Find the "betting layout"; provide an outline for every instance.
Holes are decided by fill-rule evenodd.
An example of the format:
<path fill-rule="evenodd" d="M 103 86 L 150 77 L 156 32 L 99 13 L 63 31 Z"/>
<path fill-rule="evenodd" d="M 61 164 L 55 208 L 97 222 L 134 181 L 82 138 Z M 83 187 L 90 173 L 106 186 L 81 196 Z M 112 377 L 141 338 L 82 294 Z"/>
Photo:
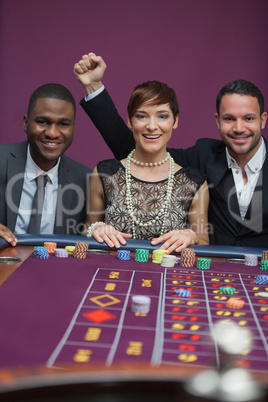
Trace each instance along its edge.
<path fill-rule="evenodd" d="M 254 266 L 224 262 L 203 262 L 196 258 L 193 267 L 183 267 L 179 265 L 162 267 L 155 256 L 149 258 L 141 251 L 138 259 L 129 256 L 124 260 L 120 260 L 114 255 L 104 255 L 90 254 L 77 249 L 77 259 L 68 253 L 74 252 L 75 246 L 67 252 L 51 250 L 48 254 L 42 250 L 30 256 L 14 274 L 1 286 L 0 299 L 0 350 L 2 367 L 29 366 L 46 364 L 50 367 L 62 367 L 71 364 L 93 364 L 97 362 L 109 366 L 123 361 L 149 363 L 153 366 L 221 367 L 222 354 L 214 338 L 215 326 L 219 321 L 223 326 L 235 322 L 249 341 L 240 356 L 231 356 L 237 366 L 268 372 L 268 297 L 268 285 L 260 280 L 259 275 L 265 274 L 260 265 Z M 151 299 L 149 312 L 133 311 L 133 295 Z M 245 302 L 241 309 L 226 306 L 229 299 Z M 179 293 L 181 289 L 188 292 Z"/>
<path fill-rule="evenodd" d="M 215 323 L 226 325 L 235 322 L 248 337 L 249 341 L 245 346 L 241 354 L 232 358 L 236 365 L 254 370 L 268 370 L 268 299 L 260 296 L 268 290 L 268 286 L 255 284 L 256 278 L 260 272 L 259 267 L 251 268 L 252 273 L 241 264 L 234 267 L 227 263 L 212 262 L 209 270 L 200 270 L 196 268 L 184 268 L 177 265 L 173 268 L 163 268 L 152 263 L 136 263 L 140 270 L 128 269 L 128 261 L 122 261 L 112 268 L 106 267 L 98 268 L 64 334 L 57 347 L 48 360 L 48 367 L 59 367 L 66 362 L 93 364 L 97 362 L 104 363 L 108 366 L 121 361 L 150 361 L 152 366 L 167 365 L 183 365 L 203 367 L 220 367 L 222 363 L 220 350 L 213 336 Z M 133 313 L 131 309 L 132 296 L 137 294 L 151 297 L 150 313 Z M 236 300 L 243 300 L 244 304 L 242 309 L 227 308 L 226 304 L 230 298 L 229 294 L 222 293 L 223 288 L 236 289 L 231 297 Z M 181 297 L 176 293 L 177 289 L 186 289 L 190 292 L 190 297 Z M 235 273 L 235 268 L 241 272 Z"/>

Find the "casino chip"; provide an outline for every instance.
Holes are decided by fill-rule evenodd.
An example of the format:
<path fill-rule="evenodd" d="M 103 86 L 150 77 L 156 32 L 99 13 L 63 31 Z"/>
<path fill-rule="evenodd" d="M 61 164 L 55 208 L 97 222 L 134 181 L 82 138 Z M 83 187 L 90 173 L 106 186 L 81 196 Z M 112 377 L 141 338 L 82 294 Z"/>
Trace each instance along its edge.
<path fill-rule="evenodd" d="M 268 250 L 263 250 L 261 260 L 268 260 Z"/>
<path fill-rule="evenodd" d="M 35 257 L 38 259 L 48 259 L 49 257 L 49 253 L 47 249 L 45 248 L 40 248 L 40 247 L 35 249 Z"/>
<path fill-rule="evenodd" d="M 260 292 L 259 291 L 258 296 L 267 298 L 268 296 L 268 292 Z"/>
<path fill-rule="evenodd" d="M 224 294 L 234 294 L 235 292 L 235 288 L 229 287 L 220 287 L 220 292 Z"/>
<path fill-rule="evenodd" d="M 197 263 L 197 268 L 200 269 L 210 269 L 211 261 L 211 259 L 207 258 L 198 258 Z"/>
<path fill-rule="evenodd" d="M 36 250 L 41 249 L 45 249 L 46 250 L 48 249 L 44 246 L 35 246 L 34 249 L 33 254 L 35 255 L 36 254 Z"/>
<path fill-rule="evenodd" d="M 251 254 L 247 254 L 244 256 L 245 260 L 245 265 L 250 266 L 257 266 L 258 264 L 258 256 L 256 255 Z"/>
<path fill-rule="evenodd" d="M 166 267 L 174 267 L 175 265 L 176 260 L 176 256 L 170 255 L 163 255 L 161 263 L 161 266 Z"/>
<path fill-rule="evenodd" d="M 167 254 L 168 252 L 167 250 L 159 249 L 155 250 L 154 250 L 152 254 L 152 262 L 155 263 L 161 264 L 163 256 Z"/>
<path fill-rule="evenodd" d="M 255 284 L 267 284 L 268 282 L 268 275 L 258 275 L 256 279 L 254 281 Z"/>
<path fill-rule="evenodd" d="M 135 257 L 135 261 L 140 262 L 148 262 L 149 254 L 149 250 L 145 249 L 136 249 Z"/>
<path fill-rule="evenodd" d="M 263 270 L 267 271 L 268 269 L 268 260 L 261 260 L 261 264 L 260 269 Z"/>
<path fill-rule="evenodd" d="M 126 250 L 118 250 L 117 253 L 117 258 L 120 260 L 130 260 L 130 251 Z"/>
<path fill-rule="evenodd" d="M 151 300 L 150 297 L 146 296 L 138 295 L 134 295 L 136 296 L 132 296 L 131 307 L 131 311 L 135 313 L 145 314 L 149 313 L 150 309 Z"/>
<path fill-rule="evenodd" d="M 242 300 L 234 298 L 230 298 L 226 303 L 226 307 L 234 309 L 242 309 L 244 306 L 245 302 Z"/>
<path fill-rule="evenodd" d="M 87 242 L 78 242 L 75 244 L 75 248 L 73 252 L 73 257 L 79 259 L 86 259 L 87 256 L 88 244 Z"/>
<path fill-rule="evenodd" d="M 181 256 L 180 265 L 184 267 L 192 267 L 194 266 L 195 258 L 195 254 L 194 249 L 188 248 L 181 250 Z"/>
<path fill-rule="evenodd" d="M 74 250 L 75 250 L 75 246 L 66 246 L 65 248 L 68 252 L 68 254 L 72 255 Z"/>
<path fill-rule="evenodd" d="M 190 291 L 186 289 L 175 289 L 174 292 L 175 292 L 177 296 L 184 297 L 190 297 L 191 295 L 191 291 Z"/>
<path fill-rule="evenodd" d="M 57 247 L 57 243 L 53 242 L 44 242 L 44 245 L 47 249 L 49 253 L 54 253 L 55 248 Z"/>
<path fill-rule="evenodd" d="M 65 248 L 61 249 L 63 248 L 55 248 L 54 252 L 56 257 L 60 258 L 64 258 L 68 257 L 68 252 Z"/>

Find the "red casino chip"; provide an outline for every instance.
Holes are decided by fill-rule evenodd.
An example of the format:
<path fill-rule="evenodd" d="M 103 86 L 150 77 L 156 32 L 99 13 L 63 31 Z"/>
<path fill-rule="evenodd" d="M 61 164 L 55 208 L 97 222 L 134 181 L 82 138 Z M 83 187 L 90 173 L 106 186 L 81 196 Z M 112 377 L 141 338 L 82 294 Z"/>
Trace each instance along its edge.
<path fill-rule="evenodd" d="M 87 255 L 88 254 L 84 251 L 78 251 L 74 250 L 73 255 L 74 258 L 81 259 L 86 259 Z"/>
<path fill-rule="evenodd" d="M 194 249 L 189 249 L 189 248 L 181 251 L 181 258 L 180 265 L 184 267 L 192 267 L 194 266 L 195 258 L 195 254 Z"/>
<path fill-rule="evenodd" d="M 76 242 L 75 246 L 75 250 L 80 251 L 87 251 L 88 249 L 88 243 L 86 242 Z"/>

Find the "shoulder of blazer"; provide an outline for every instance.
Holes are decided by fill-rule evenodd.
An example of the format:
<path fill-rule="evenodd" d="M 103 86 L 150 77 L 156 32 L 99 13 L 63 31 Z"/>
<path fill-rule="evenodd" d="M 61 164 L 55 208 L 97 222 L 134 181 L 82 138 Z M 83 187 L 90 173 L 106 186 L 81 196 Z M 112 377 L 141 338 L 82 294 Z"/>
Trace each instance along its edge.
<path fill-rule="evenodd" d="M 268 152 L 268 141 L 266 140 L 267 139 L 262 136 L 263 139 L 266 147 L 266 151 Z"/>
<path fill-rule="evenodd" d="M 225 149 L 225 145 L 223 141 L 221 140 L 214 139 L 208 138 L 201 138 L 196 141 L 195 147 L 196 147 L 199 149 L 212 151 L 216 152 L 220 152 L 224 150 Z"/>
<path fill-rule="evenodd" d="M 61 159 L 59 166 L 59 174 L 60 178 L 65 176 L 69 178 L 71 177 L 75 177 L 77 181 L 81 180 L 81 178 L 89 174 L 91 174 L 92 170 L 91 168 L 66 156 L 67 155 L 63 155 L 62 154 Z"/>
<path fill-rule="evenodd" d="M 3 144 L 0 145 L 0 154 L 6 159 L 7 159 L 11 156 L 16 157 L 27 157 L 27 152 L 28 142 L 27 140 L 19 143 Z"/>

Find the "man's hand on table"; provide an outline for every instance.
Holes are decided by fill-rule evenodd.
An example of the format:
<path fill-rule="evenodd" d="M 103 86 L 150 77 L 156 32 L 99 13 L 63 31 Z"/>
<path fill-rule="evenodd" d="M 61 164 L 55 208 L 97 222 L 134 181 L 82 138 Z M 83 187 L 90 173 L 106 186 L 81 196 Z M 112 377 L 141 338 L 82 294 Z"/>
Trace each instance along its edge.
<path fill-rule="evenodd" d="M 16 237 L 10 229 L 5 226 L 1 224 L 0 225 L 0 237 L 4 238 L 5 240 L 13 246 L 16 246 L 18 241 Z"/>

